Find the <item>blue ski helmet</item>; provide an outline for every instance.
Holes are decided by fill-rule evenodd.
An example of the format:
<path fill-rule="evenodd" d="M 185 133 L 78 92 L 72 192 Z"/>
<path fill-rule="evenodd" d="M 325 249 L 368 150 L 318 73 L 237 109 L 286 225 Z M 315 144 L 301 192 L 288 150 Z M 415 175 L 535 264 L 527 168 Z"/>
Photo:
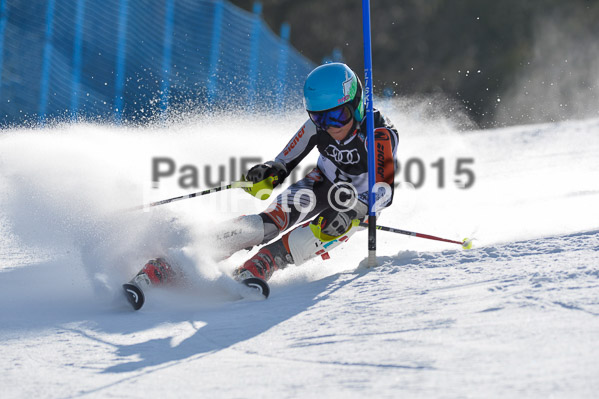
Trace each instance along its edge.
<path fill-rule="evenodd" d="M 329 110 L 345 104 L 351 105 L 355 120 L 361 122 L 364 117 L 364 106 L 362 98 L 362 86 L 360 81 L 356 74 L 346 65 L 342 63 L 328 63 L 315 68 L 308 76 L 304 85 L 304 103 L 305 107 L 308 112 L 313 112 Z"/>

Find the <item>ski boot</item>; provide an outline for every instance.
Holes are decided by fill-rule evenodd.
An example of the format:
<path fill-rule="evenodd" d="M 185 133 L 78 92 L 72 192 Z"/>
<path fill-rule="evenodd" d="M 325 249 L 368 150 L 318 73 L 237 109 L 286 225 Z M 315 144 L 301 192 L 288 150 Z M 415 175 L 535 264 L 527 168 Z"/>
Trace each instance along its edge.
<path fill-rule="evenodd" d="M 275 271 L 284 268 L 294 262 L 284 242 L 286 240 L 280 239 L 271 244 L 267 245 L 241 266 L 234 271 L 233 276 L 235 280 L 244 284 L 257 290 L 267 299 L 270 292 L 267 282 Z"/>
<path fill-rule="evenodd" d="M 123 287 L 126 297 L 135 310 L 139 310 L 143 305 L 145 301 L 143 290 L 144 289 L 151 286 L 169 284 L 175 280 L 176 274 L 173 269 L 165 259 L 162 258 L 150 259 L 140 271 L 129 283 L 123 284 Z"/>

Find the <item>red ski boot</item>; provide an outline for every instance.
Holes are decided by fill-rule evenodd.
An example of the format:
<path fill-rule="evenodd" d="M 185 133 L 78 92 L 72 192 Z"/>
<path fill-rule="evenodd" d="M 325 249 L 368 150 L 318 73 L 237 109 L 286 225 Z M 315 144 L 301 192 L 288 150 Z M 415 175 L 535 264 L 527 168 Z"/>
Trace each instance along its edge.
<path fill-rule="evenodd" d="M 245 262 L 242 266 L 238 268 L 234 271 L 233 276 L 237 281 L 242 281 L 248 278 L 256 277 L 266 281 L 272 276 L 272 273 L 279 268 L 276 263 L 272 254 L 266 247 L 263 248 L 251 258 Z"/>
<path fill-rule="evenodd" d="M 176 277 L 176 274 L 172 267 L 162 258 L 157 258 L 155 259 L 149 260 L 139 273 L 128 283 L 123 285 L 124 292 L 129 302 L 135 310 L 141 309 L 145 301 L 145 297 L 142 289 L 154 285 L 172 284 Z"/>
<path fill-rule="evenodd" d="M 143 281 L 147 285 L 161 285 L 173 283 L 176 275 L 173 269 L 165 259 L 162 258 L 150 259 L 133 280 L 133 282 L 138 283 Z"/>
<path fill-rule="evenodd" d="M 276 270 L 284 268 L 294 262 L 282 239 L 271 244 L 267 245 L 241 266 L 234 271 L 233 278 L 242 283 L 258 290 L 266 299 L 269 295 L 270 289 L 266 282 Z"/>

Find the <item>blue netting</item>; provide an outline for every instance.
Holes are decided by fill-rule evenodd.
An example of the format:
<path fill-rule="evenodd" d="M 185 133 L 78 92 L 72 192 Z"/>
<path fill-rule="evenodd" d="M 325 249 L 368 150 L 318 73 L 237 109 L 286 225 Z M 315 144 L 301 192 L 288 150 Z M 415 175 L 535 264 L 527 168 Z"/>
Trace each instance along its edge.
<path fill-rule="evenodd" d="M 78 117 L 137 121 L 172 109 L 210 106 L 277 107 L 299 103 L 304 79 L 314 65 L 289 45 L 288 41 L 276 36 L 258 15 L 247 12 L 225 1 L 208 0 L 0 0 L 0 111 L 4 124 L 59 117 Z"/>

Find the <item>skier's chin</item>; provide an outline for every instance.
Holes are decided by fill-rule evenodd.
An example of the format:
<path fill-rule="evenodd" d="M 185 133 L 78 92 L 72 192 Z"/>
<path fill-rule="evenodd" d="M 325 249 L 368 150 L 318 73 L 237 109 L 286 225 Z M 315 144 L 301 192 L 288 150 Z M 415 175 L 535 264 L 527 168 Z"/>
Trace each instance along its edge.
<path fill-rule="evenodd" d="M 351 128 L 353 120 L 349 122 L 349 123 L 343 126 L 338 128 L 334 127 L 328 127 L 327 129 L 327 133 L 334 139 L 339 141 L 344 140 L 347 136 Z"/>

